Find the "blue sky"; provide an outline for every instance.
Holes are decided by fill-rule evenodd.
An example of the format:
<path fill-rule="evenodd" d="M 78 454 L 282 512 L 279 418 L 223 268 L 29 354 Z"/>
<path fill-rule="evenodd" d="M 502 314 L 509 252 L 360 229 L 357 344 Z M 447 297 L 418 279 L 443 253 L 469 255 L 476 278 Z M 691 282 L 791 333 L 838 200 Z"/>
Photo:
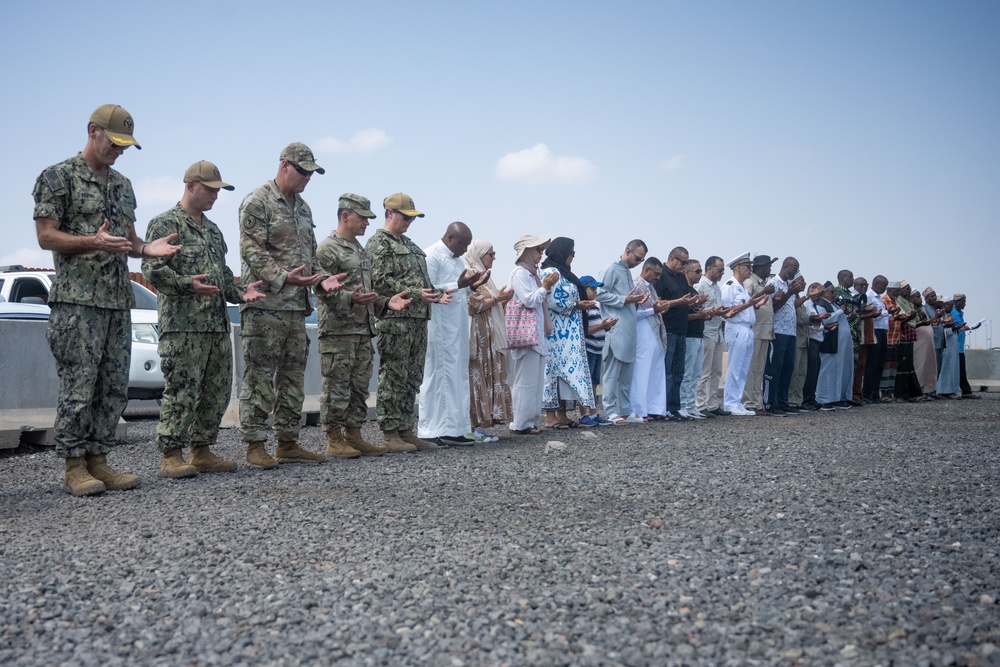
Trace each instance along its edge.
<path fill-rule="evenodd" d="M 133 181 L 139 202 L 137 230 L 143 236 L 149 219 L 179 200 L 183 170 L 199 159 L 213 160 L 236 192 L 223 193 L 210 215 L 228 237 L 230 265 L 239 273 L 237 211 L 241 197 L 276 174 L 278 153 L 292 140 L 310 144 L 328 173 L 315 177 L 304 194 L 314 212 L 318 239 L 334 228 L 338 194 L 349 191 L 370 197 L 376 205 L 392 192 L 406 191 L 426 215 L 409 232 L 421 247 L 432 244 L 455 219 L 498 247 L 497 282 L 502 285 L 514 260 L 512 242 L 524 232 L 576 239 L 576 272 L 594 274 L 617 257 L 628 240 L 640 236 L 661 259 L 677 244 L 703 260 L 712 253 L 728 259 L 743 252 L 799 257 L 807 281 L 833 279 L 840 268 L 969 295 L 968 319 L 1000 317 L 1000 298 L 988 273 L 1000 246 L 996 231 L 1000 208 L 1000 4 L 993 2 L 557 2 L 457 3 L 204 2 L 140 3 L 112 12 L 79 3 L 41 1 L 8 7 L 0 31 L 0 70 L 7 101 L 0 111 L 6 135 L 1 187 L 9 224 L 0 262 L 52 266 L 35 241 L 30 192 L 40 170 L 82 149 L 88 115 L 101 103 L 120 103 L 133 115 L 142 151 L 129 150 L 115 166 Z M 985 331 L 970 341 L 985 347 Z"/>

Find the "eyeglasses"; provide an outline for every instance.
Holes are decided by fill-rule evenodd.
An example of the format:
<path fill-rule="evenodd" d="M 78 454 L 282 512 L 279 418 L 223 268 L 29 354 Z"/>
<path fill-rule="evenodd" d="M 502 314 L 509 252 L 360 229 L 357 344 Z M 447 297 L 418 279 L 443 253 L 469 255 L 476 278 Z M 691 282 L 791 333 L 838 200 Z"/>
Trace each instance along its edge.
<path fill-rule="evenodd" d="M 294 162 L 288 161 L 288 162 L 298 173 L 300 175 L 304 177 L 311 177 L 312 172 L 303 168 Z"/>
<path fill-rule="evenodd" d="M 690 273 L 697 274 L 701 274 L 704 272 L 700 269 L 688 269 L 687 272 Z"/>
<path fill-rule="evenodd" d="M 403 218 L 406 223 L 410 223 L 414 220 L 416 216 L 407 215 L 403 214 L 400 210 L 394 210 L 395 213 Z"/>

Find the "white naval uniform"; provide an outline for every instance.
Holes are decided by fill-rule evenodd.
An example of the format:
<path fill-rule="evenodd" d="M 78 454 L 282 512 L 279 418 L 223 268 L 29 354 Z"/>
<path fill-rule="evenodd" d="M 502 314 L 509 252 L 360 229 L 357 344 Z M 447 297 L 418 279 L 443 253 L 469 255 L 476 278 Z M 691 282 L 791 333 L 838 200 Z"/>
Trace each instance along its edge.
<path fill-rule="evenodd" d="M 740 411 L 744 409 L 741 403 L 754 347 L 753 325 L 756 319 L 755 308 L 749 307 L 726 320 L 725 333 L 728 350 L 727 370 L 724 388 L 724 411 Z M 752 297 L 738 280 L 731 278 L 722 286 L 722 306 L 727 307 L 744 305 Z"/>

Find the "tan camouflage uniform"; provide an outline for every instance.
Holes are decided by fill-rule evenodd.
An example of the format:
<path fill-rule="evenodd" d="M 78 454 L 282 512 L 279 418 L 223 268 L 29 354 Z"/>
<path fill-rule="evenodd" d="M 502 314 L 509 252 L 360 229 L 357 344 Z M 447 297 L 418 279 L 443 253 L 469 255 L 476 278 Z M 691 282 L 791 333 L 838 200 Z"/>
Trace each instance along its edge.
<path fill-rule="evenodd" d="M 93 250 L 76 254 L 52 253 L 56 274 L 49 296 L 51 310 L 47 338 L 55 360 L 60 383 L 54 434 L 56 455 L 65 458 L 105 454 L 116 444 L 115 427 L 127 403 L 131 329 L 129 309 L 135 304 L 125 254 Z M 38 178 L 33 190 L 35 205 L 33 217 L 57 220 L 61 232 L 82 236 L 95 236 L 106 218 L 110 221 L 109 234 L 127 238 L 135 219 L 136 201 L 130 181 L 109 166 L 107 184 L 103 182 L 79 155 L 44 170 Z"/>
<path fill-rule="evenodd" d="M 427 272 L 425 253 L 403 234 L 399 240 L 383 229 L 378 229 L 367 243 L 366 250 L 372 261 L 372 289 L 385 299 L 405 291 L 404 298 L 412 298 L 412 303 L 401 311 L 388 311 L 380 315 L 376 327 L 380 363 L 378 377 L 376 415 L 379 426 L 384 431 L 413 430 L 416 425 L 415 398 L 422 382 L 427 343 L 427 335 L 430 306 L 421 302 L 421 289 L 433 288 Z"/>
<path fill-rule="evenodd" d="M 307 287 L 284 284 L 289 271 L 301 265 L 306 265 L 305 274 L 323 273 L 315 258 L 316 244 L 311 209 L 298 194 L 292 202 L 286 201 L 275 182 L 271 181 L 248 194 L 240 206 L 242 281 L 245 285 L 263 279 L 261 290 L 267 296 L 254 302 L 241 304 L 241 330 L 245 368 L 240 398 L 241 435 L 244 442 L 267 441 L 266 417 L 273 411 L 276 436 L 279 443 L 296 443 L 299 434 L 301 409 L 304 399 L 304 375 L 309 344 L 304 319 L 313 310 Z"/>
<path fill-rule="evenodd" d="M 334 275 L 347 272 L 343 289 L 325 295 L 318 299 L 319 333 L 318 341 L 323 379 L 323 389 L 320 401 L 321 423 L 325 430 L 343 426 L 357 428 L 362 426 L 367 416 L 368 385 L 372 374 L 373 348 L 370 340 L 375 334 L 374 324 L 376 315 L 383 316 L 390 298 L 381 296 L 374 304 L 368 306 L 352 303 L 353 287 L 360 285 L 363 292 L 372 292 L 372 265 L 367 253 L 357 240 L 350 241 L 341 237 L 334 231 L 318 245 L 317 258 L 324 272 Z"/>
<path fill-rule="evenodd" d="M 216 442 L 220 422 L 230 399 L 232 378 L 232 350 L 226 301 L 240 303 L 243 292 L 225 261 L 227 246 L 217 225 L 202 214 L 200 225 L 179 204 L 150 221 L 146 237 L 148 242 L 176 232 L 182 249 L 169 258 L 145 258 L 142 264 L 143 275 L 158 289 L 159 356 L 166 381 L 156 434 L 156 446 L 162 454 L 176 448 L 210 446 Z M 193 275 L 209 275 L 203 282 L 220 287 L 221 293 L 214 295 L 196 295 L 193 286 Z"/>

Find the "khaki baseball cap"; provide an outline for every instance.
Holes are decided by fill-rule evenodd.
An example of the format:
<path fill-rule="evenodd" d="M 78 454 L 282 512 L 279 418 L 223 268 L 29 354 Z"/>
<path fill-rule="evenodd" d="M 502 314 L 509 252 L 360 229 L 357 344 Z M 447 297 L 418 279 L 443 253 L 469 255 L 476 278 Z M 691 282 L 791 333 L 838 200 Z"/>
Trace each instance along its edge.
<path fill-rule="evenodd" d="M 377 217 L 375 213 L 370 210 L 371 203 L 369 199 L 353 193 L 344 193 L 339 197 L 338 209 L 348 209 L 353 211 L 366 218 L 373 219 Z"/>
<path fill-rule="evenodd" d="M 95 124 L 104 130 L 111 141 L 118 146 L 134 146 L 138 149 L 142 148 L 133 136 L 134 122 L 131 115 L 121 106 L 112 104 L 106 104 L 97 108 L 92 114 L 89 122 Z"/>
<path fill-rule="evenodd" d="M 304 144 L 300 142 L 295 142 L 288 145 L 282 152 L 279 159 L 296 164 L 303 169 L 321 174 L 325 174 L 325 169 L 316 164 L 313 152 Z"/>
<path fill-rule="evenodd" d="M 219 188 L 231 191 L 235 189 L 234 186 L 222 181 L 220 171 L 213 163 L 203 160 L 191 165 L 186 171 L 184 175 L 184 182 L 199 182 L 211 188 Z"/>
<path fill-rule="evenodd" d="M 411 197 L 403 193 L 397 193 L 384 198 L 383 205 L 386 210 L 396 210 L 407 216 L 424 217 L 424 213 L 417 211 Z"/>

